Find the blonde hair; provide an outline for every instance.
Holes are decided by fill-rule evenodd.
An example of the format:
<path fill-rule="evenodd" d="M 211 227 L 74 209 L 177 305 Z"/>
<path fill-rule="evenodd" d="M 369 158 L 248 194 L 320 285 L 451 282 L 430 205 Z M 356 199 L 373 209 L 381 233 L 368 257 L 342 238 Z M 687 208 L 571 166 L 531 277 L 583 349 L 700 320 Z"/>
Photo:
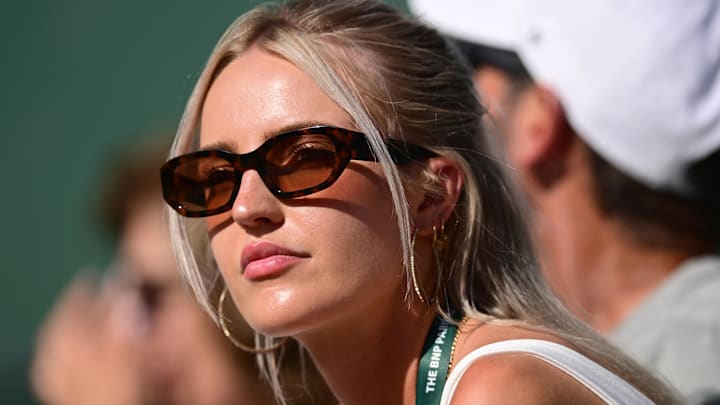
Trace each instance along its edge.
<path fill-rule="evenodd" d="M 251 47 L 256 46 L 285 58 L 307 74 L 343 109 L 351 116 L 355 124 L 366 136 L 383 169 L 392 194 L 406 268 L 412 254 L 410 218 L 404 192 L 402 174 L 392 162 L 383 143 L 384 138 L 399 139 L 423 146 L 458 163 L 464 174 L 464 188 L 446 228 L 449 240 L 438 275 L 442 283 L 442 314 L 449 308 L 460 308 L 466 315 L 488 322 L 513 323 L 548 331 L 567 340 L 572 346 L 630 382 L 657 402 L 669 403 L 673 396 L 649 374 L 609 345 L 600 337 L 570 316 L 548 291 L 538 269 L 530 238 L 514 193 L 506 180 L 503 166 L 495 159 L 481 122 L 482 111 L 474 92 L 468 68 L 458 61 L 454 48 L 435 31 L 377 1 L 369 0 L 300 0 L 273 7 L 257 7 L 236 20 L 218 42 L 190 97 L 171 153 L 173 157 L 196 148 L 199 118 L 204 99 L 214 79 L 231 61 Z M 207 295 L 219 276 L 210 251 L 207 234 L 202 224 L 172 213 L 170 223 L 180 267 L 199 300 L 209 313 L 215 314 Z M 284 402 L 277 377 L 277 358 L 270 353 L 259 360 L 275 388 L 279 401 Z M 257 336 L 256 341 L 268 347 L 274 344 L 273 339 Z"/>

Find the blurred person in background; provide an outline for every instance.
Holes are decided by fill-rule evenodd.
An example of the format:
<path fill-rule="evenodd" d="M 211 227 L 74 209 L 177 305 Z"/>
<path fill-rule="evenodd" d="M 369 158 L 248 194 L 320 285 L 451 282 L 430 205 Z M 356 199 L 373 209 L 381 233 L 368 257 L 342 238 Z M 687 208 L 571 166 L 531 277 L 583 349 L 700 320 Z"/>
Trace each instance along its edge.
<path fill-rule="evenodd" d="M 720 274 L 719 237 L 720 187 L 716 178 L 720 173 L 720 2 L 711 0 L 694 1 L 586 1 L 556 0 L 537 2 L 518 0 L 499 2 L 471 0 L 409 0 L 411 11 L 455 40 L 474 68 L 475 85 L 487 105 L 509 160 L 531 205 L 533 230 L 550 284 L 572 311 L 643 364 L 655 370 L 676 386 L 691 403 L 720 402 Z"/>
<path fill-rule="evenodd" d="M 254 355 L 234 348 L 197 304 L 191 293 L 182 285 L 172 252 L 164 219 L 158 168 L 163 161 L 170 142 L 168 137 L 153 137 L 118 157 L 101 193 L 100 220 L 117 239 L 116 259 L 100 280 L 90 272 L 81 272 L 71 284 L 51 312 L 40 333 L 31 373 L 32 384 L 39 399 L 48 405 L 100 405 L 186 404 L 190 405 L 273 404 L 274 400 L 268 384 L 260 378 Z M 302 375 L 299 348 L 292 344 L 286 348 L 285 358 L 288 395 L 292 404 L 327 404 L 335 402 L 310 364 L 307 376 Z M 227 315 L 234 334 L 252 339 L 247 326 L 239 316 Z"/>

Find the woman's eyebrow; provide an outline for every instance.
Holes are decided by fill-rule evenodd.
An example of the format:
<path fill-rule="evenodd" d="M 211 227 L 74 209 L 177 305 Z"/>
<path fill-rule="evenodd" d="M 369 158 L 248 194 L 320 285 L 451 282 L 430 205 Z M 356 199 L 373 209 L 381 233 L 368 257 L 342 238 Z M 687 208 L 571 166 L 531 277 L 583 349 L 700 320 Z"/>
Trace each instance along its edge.
<path fill-rule="evenodd" d="M 230 143 L 225 141 L 217 141 L 210 144 L 204 146 L 199 149 L 199 151 L 210 150 L 218 150 L 233 151 L 235 146 L 234 143 Z"/>
<path fill-rule="evenodd" d="M 263 135 L 261 144 L 272 138 L 284 133 L 285 133 L 317 126 L 335 126 L 326 122 L 315 120 L 304 120 L 288 124 L 273 130 L 265 132 Z M 235 151 L 237 145 L 231 141 L 217 141 L 204 146 L 198 150 L 218 150 Z M 350 122 L 348 122 L 348 126 L 352 126 Z"/>
<path fill-rule="evenodd" d="M 263 142 L 264 142 L 278 135 L 285 133 L 303 129 L 311 127 L 322 126 L 333 126 L 325 122 L 313 120 L 304 120 L 285 125 L 279 128 L 264 133 L 263 138 Z"/>

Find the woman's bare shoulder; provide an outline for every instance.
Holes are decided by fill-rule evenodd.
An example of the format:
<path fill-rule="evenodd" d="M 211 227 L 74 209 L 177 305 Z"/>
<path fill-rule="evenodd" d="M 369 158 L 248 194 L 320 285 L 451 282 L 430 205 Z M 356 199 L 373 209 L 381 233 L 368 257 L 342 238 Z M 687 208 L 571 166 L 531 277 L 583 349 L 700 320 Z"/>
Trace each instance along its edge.
<path fill-rule="evenodd" d="M 506 353 L 481 358 L 474 362 L 464 374 L 457 387 L 451 403 L 455 405 L 474 404 L 560 404 L 569 403 L 602 404 L 602 401 L 584 386 L 571 377 L 560 370 L 542 360 L 527 354 L 517 353 Z"/>
<path fill-rule="evenodd" d="M 600 404 L 604 403 L 582 384 L 554 366 L 532 355 L 523 353 L 502 353 L 479 358 L 469 367 L 460 380 L 452 400 L 452 405 L 475 404 L 509 404 L 513 403 L 534 404 L 554 404 L 571 403 Z M 514 339 L 539 339 L 567 345 L 565 341 L 551 334 L 518 326 L 483 324 L 470 320 L 461 328 L 462 332 L 456 351 L 456 363 L 475 349 L 492 343 Z"/>

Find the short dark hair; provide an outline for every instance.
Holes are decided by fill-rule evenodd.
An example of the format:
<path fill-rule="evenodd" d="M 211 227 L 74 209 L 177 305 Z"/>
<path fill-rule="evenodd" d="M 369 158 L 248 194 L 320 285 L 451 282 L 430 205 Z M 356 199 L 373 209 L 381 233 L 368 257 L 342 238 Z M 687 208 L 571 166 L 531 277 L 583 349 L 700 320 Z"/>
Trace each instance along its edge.
<path fill-rule="evenodd" d="M 689 241 L 713 242 L 718 240 L 719 231 L 715 212 L 719 194 L 717 186 L 713 192 L 711 185 L 711 173 L 719 173 L 720 154 L 716 152 L 713 159 L 708 159 L 694 166 L 689 171 L 695 179 L 693 185 L 697 193 L 691 197 L 667 190 L 653 189 L 633 178 L 614 166 L 588 146 L 590 164 L 596 201 L 604 212 L 621 220 L 630 236 L 641 243 L 656 246 L 676 246 L 684 240 Z"/>
<path fill-rule="evenodd" d="M 146 196 L 157 196 L 158 203 L 162 205 L 162 191 L 160 181 L 159 168 L 166 159 L 172 139 L 170 130 L 149 134 L 127 145 L 118 153 L 112 156 L 105 169 L 105 175 L 101 176 L 101 180 L 95 200 L 95 218 L 98 225 L 114 240 L 120 237 L 133 205 Z"/>
<path fill-rule="evenodd" d="M 474 68 L 478 68 L 484 66 L 491 66 L 499 69 L 505 72 L 514 80 L 531 80 L 531 76 L 519 57 L 517 53 L 513 51 L 467 41 L 455 38 L 451 38 L 466 61 Z"/>
<path fill-rule="evenodd" d="M 708 221 L 711 228 L 711 235 L 714 242 L 720 247 L 720 181 L 717 180 L 720 173 L 720 148 L 705 158 L 692 165 L 688 170 L 688 177 L 691 186 L 696 192 L 698 201 L 708 212 Z"/>

